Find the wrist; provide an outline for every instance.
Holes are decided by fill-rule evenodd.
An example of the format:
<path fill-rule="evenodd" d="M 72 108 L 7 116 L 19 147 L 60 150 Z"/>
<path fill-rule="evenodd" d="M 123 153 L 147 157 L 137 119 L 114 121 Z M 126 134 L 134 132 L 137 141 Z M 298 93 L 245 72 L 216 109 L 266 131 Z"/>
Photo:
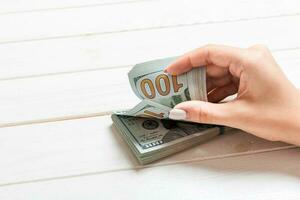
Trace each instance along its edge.
<path fill-rule="evenodd" d="M 284 123 L 283 125 L 284 129 L 282 130 L 281 137 L 280 141 L 281 141 L 299 146 L 300 146 L 300 90 L 296 89 L 295 90 L 293 97 L 290 98 L 292 99 L 286 99 L 291 102 L 288 108 L 285 112 L 287 114 L 282 114 L 281 118 Z"/>

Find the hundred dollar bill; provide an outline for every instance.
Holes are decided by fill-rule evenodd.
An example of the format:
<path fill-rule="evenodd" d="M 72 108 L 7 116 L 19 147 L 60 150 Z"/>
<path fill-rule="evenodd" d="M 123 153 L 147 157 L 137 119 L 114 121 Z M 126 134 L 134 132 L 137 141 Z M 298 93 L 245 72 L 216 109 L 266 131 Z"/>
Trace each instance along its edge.
<path fill-rule="evenodd" d="M 112 119 L 115 126 L 119 131 L 124 140 L 125 140 L 136 157 L 141 164 L 146 164 L 196 145 L 209 140 L 222 133 L 224 128 L 220 126 L 178 121 L 165 119 L 147 118 L 136 117 L 112 114 Z"/>
<path fill-rule="evenodd" d="M 189 100 L 198 100 L 207 101 L 206 80 L 206 71 L 205 67 L 199 67 L 181 75 L 170 75 L 162 72 L 176 57 L 151 61 L 135 65 L 128 75 L 131 87 L 137 97 L 141 99 L 140 103 L 130 110 L 116 112 L 111 116 L 114 124 L 141 164 L 146 164 L 156 160 L 180 151 L 213 138 L 224 131 L 224 127 L 213 125 L 209 125 L 189 122 L 177 121 L 168 119 L 170 110 L 177 104 Z"/>
<path fill-rule="evenodd" d="M 118 112 L 118 114 L 134 116 L 164 118 L 168 118 L 169 111 L 177 104 L 189 100 L 198 100 L 207 101 L 206 80 L 206 71 L 205 67 L 199 67 L 181 75 L 172 75 L 164 73 L 163 70 L 177 58 L 175 57 L 171 57 L 147 62 L 135 65 L 129 73 L 128 75 L 130 84 L 132 89 L 136 95 L 138 97 L 143 101 L 131 110 L 122 112 Z"/>

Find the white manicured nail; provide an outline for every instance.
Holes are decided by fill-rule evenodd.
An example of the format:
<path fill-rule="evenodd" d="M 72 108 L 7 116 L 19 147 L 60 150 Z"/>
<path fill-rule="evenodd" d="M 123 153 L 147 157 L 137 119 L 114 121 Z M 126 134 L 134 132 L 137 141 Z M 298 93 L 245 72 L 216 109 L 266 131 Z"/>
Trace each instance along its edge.
<path fill-rule="evenodd" d="M 169 118 L 171 119 L 180 120 L 186 119 L 187 114 L 186 113 L 184 110 L 178 109 L 172 109 L 169 114 Z"/>

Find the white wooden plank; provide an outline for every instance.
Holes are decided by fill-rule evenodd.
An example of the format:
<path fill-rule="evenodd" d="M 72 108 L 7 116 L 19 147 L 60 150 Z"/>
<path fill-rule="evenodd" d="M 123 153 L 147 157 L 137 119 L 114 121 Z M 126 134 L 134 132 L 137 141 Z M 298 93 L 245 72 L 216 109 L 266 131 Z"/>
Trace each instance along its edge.
<path fill-rule="evenodd" d="M 295 15 L 300 14 L 299 0 L 290 0 L 288 4 L 283 0 L 270 0 L 242 1 L 238 0 L 220 1 L 215 0 L 205 1 L 194 0 L 184 1 L 165 0 L 163 1 L 136 1 L 132 3 L 122 4 L 112 4 L 101 6 L 88 7 L 40 12 L 31 12 L 18 14 L 0 15 L 1 32 L 0 33 L 0 43 L 36 40 L 55 38 L 80 36 L 134 30 L 150 29 L 177 26 L 185 26 L 191 24 L 211 23 L 256 18 L 261 18 L 288 15 Z"/>
<path fill-rule="evenodd" d="M 40 124 L 5 128 L 0 128 L 0 185 L 5 185 L 49 179 L 110 172 L 131 169 L 137 169 L 141 168 L 115 129 L 109 116 L 98 117 Z M 266 141 L 240 131 L 232 131 L 232 132 L 221 136 L 209 142 L 157 162 L 150 166 L 167 165 L 182 162 L 187 162 L 211 159 L 237 155 L 268 151 L 284 148 L 292 148 L 294 147 L 282 143 Z"/>
<path fill-rule="evenodd" d="M 29 0 L 25 1 L 17 0 L 8 0 L 4 1 L 0 1 L 0 15 L 11 14 L 15 13 L 36 12 L 53 10 L 62 9 L 69 9 L 81 7 L 87 7 L 100 6 L 108 4 L 114 4 L 131 2 L 140 1 L 144 1 L 142 0 L 87 0 L 89 1 L 83 0 L 45 0 L 41 1 L 35 0 Z"/>
<path fill-rule="evenodd" d="M 260 20 L 200 25 L 189 27 L 182 27 L 154 30 L 150 30 L 84 37 L 54 40 L 38 41 L 34 42 L 0 45 L 0 79 L 46 74 L 95 69 L 128 65 L 132 65 L 138 62 L 142 62 L 146 60 L 181 54 L 189 50 L 208 43 L 218 43 L 246 47 L 258 43 L 263 43 L 267 45 L 272 49 L 280 49 L 300 47 L 300 29 L 297 27 L 300 22 L 300 16 L 293 17 L 285 17 L 277 19 L 268 19 Z"/>
<path fill-rule="evenodd" d="M 107 114 L 113 110 L 127 109 L 132 107 L 140 101 L 131 90 L 128 79 L 127 74 L 131 67 L 119 68 L 68 74 L 12 80 L 0 81 L 0 126 L 9 126 L 37 122 L 50 121 Z M 293 83 L 300 87 L 300 67 L 300 50 L 286 51 L 278 52 L 274 54 L 286 73 Z"/>
<path fill-rule="evenodd" d="M 148 168 L 137 170 L 129 170 L 83 177 L 78 177 L 66 179 L 9 186 L 0 188 L 0 197 L 7 200 L 40 199 L 46 200 L 51 199 L 63 200 L 68 199 L 142 199 L 148 200 L 157 199 L 188 199 L 213 199 L 235 200 L 240 199 L 263 200 L 282 200 L 280 199 L 294 200 L 299 199 L 300 195 L 299 169 L 300 165 L 299 157 L 300 153 L 299 149 L 288 150 L 230 158 L 206 161 L 180 164 L 161 167 Z"/>

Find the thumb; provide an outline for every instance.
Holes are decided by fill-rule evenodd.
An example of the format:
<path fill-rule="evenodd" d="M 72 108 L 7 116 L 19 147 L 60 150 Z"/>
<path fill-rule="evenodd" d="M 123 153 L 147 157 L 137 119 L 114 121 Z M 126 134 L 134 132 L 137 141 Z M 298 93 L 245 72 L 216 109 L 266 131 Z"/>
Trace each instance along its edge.
<path fill-rule="evenodd" d="M 170 112 L 169 117 L 170 119 L 185 120 L 197 122 L 202 123 L 213 124 L 226 125 L 230 126 L 231 122 L 233 122 L 234 114 L 234 110 L 233 102 L 221 103 L 213 103 L 201 101 L 186 101 L 175 106 Z"/>

